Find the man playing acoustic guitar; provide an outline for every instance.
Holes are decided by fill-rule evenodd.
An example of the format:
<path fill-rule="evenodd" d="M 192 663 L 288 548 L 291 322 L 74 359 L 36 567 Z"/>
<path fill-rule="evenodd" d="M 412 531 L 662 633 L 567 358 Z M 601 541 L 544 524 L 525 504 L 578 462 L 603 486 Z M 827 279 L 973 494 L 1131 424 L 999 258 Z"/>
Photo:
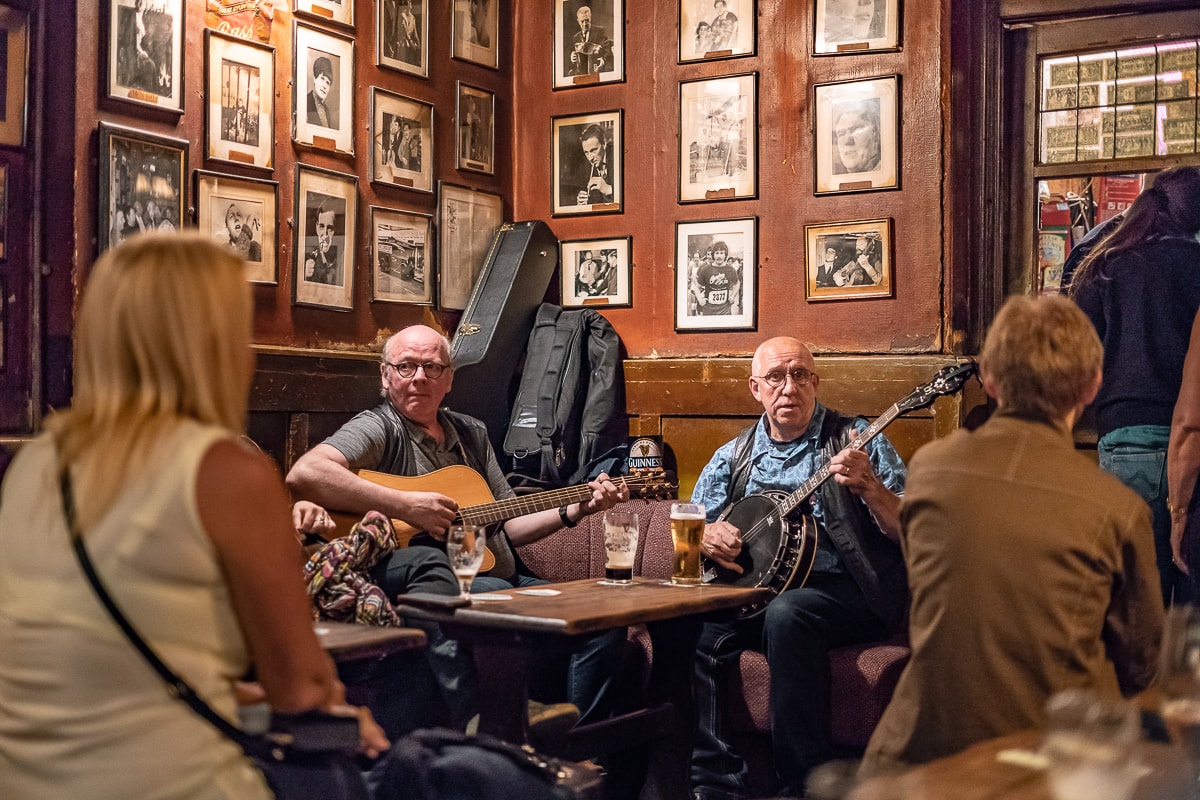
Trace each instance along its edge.
<path fill-rule="evenodd" d="M 482 476 L 495 499 L 515 496 L 496 460 L 482 421 L 440 407 L 454 379 L 448 339 L 434 329 L 419 324 L 400 330 L 385 342 L 381 367 L 381 392 L 385 401 L 373 409 L 362 412 L 300 458 L 288 474 L 287 483 L 294 496 L 354 514 L 377 510 L 441 541 L 460 510 L 458 501 L 442 492 L 393 489 L 357 476 L 360 468 L 402 476 L 421 476 L 450 465 L 466 465 Z M 520 572 L 511 546 L 536 541 L 564 526 L 573 527 L 583 516 L 604 510 L 629 497 L 627 486 L 617 486 L 603 474 L 589 484 L 591 495 L 584 501 L 509 519 L 501 531 L 488 535 L 488 546 L 495 558 L 495 567 L 475 580 L 474 591 L 489 591 L 544 582 Z M 432 547 L 404 547 L 371 571 L 371 579 L 392 598 L 418 587 L 425 592 L 431 573 L 445 574 L 449 567 L 444 553 Z M 568 683 L 571 688 L 568 699 L 585 712 L 602 715 L 600 699 L 609 677 L 606 661 L 619 632 L 593 639 L 572 658 Z"/>
<path fill-rule="evenodd" d="M 792 492 L 828 463 L 834 480 L 824 482 L 810 500 L 817 533 L 817 549 L 807 583 L 777 595 L 759 616 L 734 622 L 705 623 L 696 659 L 696 690 L 700 724 L 690 769 L 695 799 L 705 800 L 746 797 L 746 765 L 733 748 L 726 715 L 729 674 L 746 648 L 765 652 L 771 676 L 770 716 L 775 764 L 787 796 L 803 796 L 807 772 L 830 757 L 829 648 L 885 638 L 900 627 L 906 602 L 906 572 L 898 543 L 900 498 L 907 470 L 891 445 L 882 435 L 871 439 L 863 450 L 846 447 L 852 438 L 867 427 L 866 419 L 844 417 L 816 401 L 819 380 L 811 352 L 798 340 L 784 336 L 761 343 L 754 355 L 748 389 L 765 410 L 761 420 L 737 438 L 718 449 L 699 477 L 691 500 L 705 505 L 708 519 L 701 548 L 709 560 L 740 574 L 742 568 L 733 560 L 742 552 L 744 532 L 717 518 L 731 503 L 746 496 L 772 490 Z"/>

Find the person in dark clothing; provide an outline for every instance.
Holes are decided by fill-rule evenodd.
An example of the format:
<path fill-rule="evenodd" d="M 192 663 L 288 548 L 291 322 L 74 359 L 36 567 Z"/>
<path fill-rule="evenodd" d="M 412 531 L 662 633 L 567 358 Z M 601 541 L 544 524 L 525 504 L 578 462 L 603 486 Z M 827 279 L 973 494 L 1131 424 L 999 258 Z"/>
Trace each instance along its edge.
<path fill-rule="evenodd" d="M 1091 320 L 1104 346 L 1103 382 L 1094 404 L 1100 465 L 1144 498 L 1153 512 L 1156 552 L 1165 604 L 1189 602 L 1197 596 L 1191 579 L 1173 563 L 1170 541 L 1171 517 L 1167 496 L 1166 459 L 1172 414 L 1180 389 L 1191 327 L 1200 305 L 1200 202 L 1200 168 L 1178 167 L 1164 171 L 1131 205 L 1122 223 L 1083 259 L 1073 279 L 1070 294 Z M 1174 505 L 1186 504 L 1188 497 L 1174 500 Z"/>
<path fill-rule="evenodd" d="M 1063 266 L 1060 286 L 1063 293 L 1068 293 L 1074 274 L 1083 260 L 1106 236 L 1114 231 L 1124 219 L 1125 210 L 1094 226 L 1073 246 L 1066 259 Z"/>

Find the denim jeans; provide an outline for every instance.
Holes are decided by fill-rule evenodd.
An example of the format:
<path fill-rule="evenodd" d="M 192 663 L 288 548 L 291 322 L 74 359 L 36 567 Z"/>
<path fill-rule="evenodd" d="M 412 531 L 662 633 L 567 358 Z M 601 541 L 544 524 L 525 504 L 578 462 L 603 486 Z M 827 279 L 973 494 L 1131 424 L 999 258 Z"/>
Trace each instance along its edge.
<path fill-rule="evenodd" d="M 1171 520 L 1167 505 L 1166 456 L 1170 430 L 1169 426 L 1139 425 L 1117 429 L 1102 437 L 1098 443 L 1099 465 L 1139 495 L 1151 507 L 1156 557 L 1165 605 L 1193 602 L 1196 597 L 1196 588 L 1189 577 L 1180 571 L 1173 563 L 1170 541 Z"/>

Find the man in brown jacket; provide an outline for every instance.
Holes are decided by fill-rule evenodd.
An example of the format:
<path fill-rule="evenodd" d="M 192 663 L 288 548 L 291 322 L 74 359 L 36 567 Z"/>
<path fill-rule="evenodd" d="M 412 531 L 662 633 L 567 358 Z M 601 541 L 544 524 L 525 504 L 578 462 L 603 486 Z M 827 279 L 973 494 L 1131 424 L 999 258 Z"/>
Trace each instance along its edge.
<path fill-rule="evenodd" d="M 901 537 L 912 596 L 910 623 L 912 657 L 868 747 L 864 773 L 873 773 L 897 763 L 919 763 L 952 754 L 973 743 L 1042 725 L 1046 699 L 1063 688 L 1087 687 L 1108 698 L 1128 697 L 1146 688 L 1154 676 L 1163 620 L 1149 509 L 1139 497 L 1075 450 L 1071 430 L 1082 409 L 1095 397 L 1101 380 L 1102 347 L 1085 315 L 1067 299 L 1010 298 L 993 323 L 979 360 L 984 389 L 997 401 L 997 413 L 975 432 L 961 430 L 920 450 L 911 461 L 901 512 Z"/>

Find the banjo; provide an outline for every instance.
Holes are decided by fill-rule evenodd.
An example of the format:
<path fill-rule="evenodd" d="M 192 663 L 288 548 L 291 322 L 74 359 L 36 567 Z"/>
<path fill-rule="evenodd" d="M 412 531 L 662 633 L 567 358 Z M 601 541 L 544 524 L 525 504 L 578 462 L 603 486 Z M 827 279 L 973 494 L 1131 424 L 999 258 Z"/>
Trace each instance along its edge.
<path fill-rule="evenodd" d="M 706 558 L 703 581 L 725 583 L 754 588 L 765 587 L 777 594 L 805 583 L 812 567 L 817 548 L 817 530 L 811 516 L 805 513 L 794 513 L 832 474 L 827 461 L 793 492 L 771 491 L 750 495 L 732 504 L 717 520 L 729 522 L 741 532 L 742 548 L 735 562 L 744 569 L 740 574 Z M 931 405 L 936 397 L 957 393 L 978 368 L 973 360 L 942 368 L 933 379 L 887 409 L 852 441 L 849 447 L 860 450 L 893 421 L 905 413 Z M 764 602 L 740 608 L 741 618 L 753 617 L 765 610 Z"/>

